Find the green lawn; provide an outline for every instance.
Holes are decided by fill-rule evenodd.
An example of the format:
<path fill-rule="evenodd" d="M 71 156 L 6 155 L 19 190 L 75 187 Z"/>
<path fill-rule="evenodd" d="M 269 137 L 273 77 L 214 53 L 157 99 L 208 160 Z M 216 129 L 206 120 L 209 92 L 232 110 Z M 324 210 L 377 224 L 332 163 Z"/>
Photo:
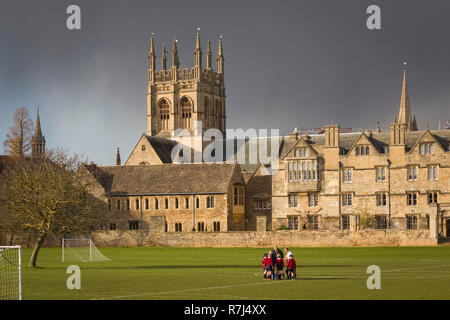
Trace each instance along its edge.
<path fill-rule="evenodd" d="M 266 281 L 262 278 L 261 255 L 269 250 L 254 248 L 100 248 L 101 252 L 112 260 L 111 262 L 87 263 L 61 263 L 61 248 L 46 248 L 41 250 L 38 260 L 39 268 L 23 267 L 23 290 L 24 299 L 224 299 L 228 300 L 235 299 L 450 299 L 450 247 L 337 248 L 291 248 L 297 262 L 298 280 Z M 72 264 L 77 264 L 81 269 L 81 290 L 68 290 L 66 286 L 67 277 L 66 268 Z M 366 286 L 367 277 L 366 268 L 373 263 L 381 268 L 381 290 L 369 290 Z M 26 263 L 31 253 L 31 249 L 23 249 L 23 257 Z"/>

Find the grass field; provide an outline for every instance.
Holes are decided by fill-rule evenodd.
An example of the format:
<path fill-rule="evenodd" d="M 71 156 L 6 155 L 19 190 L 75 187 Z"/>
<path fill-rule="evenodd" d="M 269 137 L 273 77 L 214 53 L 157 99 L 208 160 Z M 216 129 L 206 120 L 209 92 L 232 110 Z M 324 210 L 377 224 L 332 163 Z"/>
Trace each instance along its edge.
<path fill-rule="evenodd" d="M 254 248 L 100 248 L 103 254 L 111 259 L 111 262 L 88 263 L 76 263 L 81 269 L 81 290 L 68 290 L 66 286 L 67 275 L 66 269 L 71 263 L 61 263 L 61 248 L 46 248 L 41 250 L 38 261 L 39 269 L 23 267 L 23 283 L 24 299 L 202 299 L 224 299 L 228 300 L 241 299 L 450 299 L 450 247 L 335 248 L 291 248 L 297 262 L 298 280 L 266 281 L 262 278 L 261 255 L 269 250 Z M 381 290 L 369 290 L 366 286 L 367 277 L 366 270 L 368 266 L 375 264 L 381 268 Z M 26 263 L 31 253 L 31 249 L 24 249 L 23 257 Z"/>

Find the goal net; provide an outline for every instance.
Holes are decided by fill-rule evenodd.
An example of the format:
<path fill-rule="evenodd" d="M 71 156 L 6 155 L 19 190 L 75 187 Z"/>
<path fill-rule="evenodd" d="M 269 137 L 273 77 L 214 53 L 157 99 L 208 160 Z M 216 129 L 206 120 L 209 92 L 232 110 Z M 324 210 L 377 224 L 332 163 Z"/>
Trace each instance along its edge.
<path fill-rule="evenodd" d="M 95 245 L 91 239 L 62 239 L 62 262 L 91 262 L 112 261 L 106 257 L 97 249 Z"/>
<path fill-rule="evenodd" d="M 21 300 L 22 298 L 21 266 L 21 246 L 0 246 L 0 300 Z"/>

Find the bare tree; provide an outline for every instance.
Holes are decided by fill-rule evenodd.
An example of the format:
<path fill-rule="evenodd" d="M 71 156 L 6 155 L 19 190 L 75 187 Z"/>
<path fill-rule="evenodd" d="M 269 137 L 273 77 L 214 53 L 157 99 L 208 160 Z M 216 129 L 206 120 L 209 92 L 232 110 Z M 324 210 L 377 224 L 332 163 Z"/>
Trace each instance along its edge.
<path fill-rule="evenodd" d="M 24 107 L 19 107 L 21 108 L 16 109 L 13 119 L 13 125 L 9 129 L 3 144 L 4 149 L 6 153 L 8 153 L 21 156 L 28 153 L 31 149 L 31 142 L 34 126 L 32 121 L 29 116 L 28 110 Z"/>
<path fill-rule="evenodd" d="M 6 212 L 5 216 L 13 222 L 8 224 L 17 229 L 29 231 L 36 235 L 33 251 L 28 265 L 35 268 L 39 251 L 45 240 L 50 236 L 80 235 L 99 228 L 102 224 L 102 217 L 104 217 L 105 207 L 104 203 L 89 195 L 88 190 L 89 186 L 81 180 L 78 174 L 78 168 L 84 164 L 79 155 L 70 155 L 66 150 L 47 151 L 43 158 L 37 159 L 19 158 L 11 165 L 6 166 L 0 179 L 0 208 L 0 212 Z"/>

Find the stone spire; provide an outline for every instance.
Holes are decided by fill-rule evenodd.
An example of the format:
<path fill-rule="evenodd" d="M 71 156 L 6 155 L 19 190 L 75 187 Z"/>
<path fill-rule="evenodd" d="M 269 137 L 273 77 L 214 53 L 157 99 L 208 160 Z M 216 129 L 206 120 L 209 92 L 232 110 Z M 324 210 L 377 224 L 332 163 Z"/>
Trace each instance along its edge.
<path fill-rule="evenodd" d="M 166 52 L 166 47 L 164 44 L 162 48 L 161 65 L 161 69 L 165 71 L 167 70 L 167 60 L 166 56 L 167 50 Z"/>
<path fill-rule="evenodd" d="M 172 68 L 179 69 L 179 65 L 180 65 L 178 56 L 177 41 L 175 38 L 173 41 L 172 58 Z"/>
<path fill-rule="evenodd" d="M 116 166 L 120 166 L 121 165 L 121 161 L 120 152 L 119 148 L 117 148 L 116 159 Z"/>
<path fill-rule="evenodd" d="M 39 108 L 37 108 L 37 116 L 35 128 L 35 135 L 36 137 L 40 137 L 42 136 L 42 132 L 41 128 L 39 112 Z"/>
<path fill-rule="evenodd" d="M 42 135 L 41 122 L 40 124 L 39 107 L 37 111 L 37 116 L 35 128 L 35 133 L 32 137 L 32 142 L 31 140 L 32 148 L 32 157 L 35 158 L 41 156 L 45 153 L 45 146 L 46 142 L 45 140 L 45 136 Z"/>
<path fill-rule="evenodd" d="M 218 47 L 218 51 L 216 60 L 217 64 L 217 73 L 222 74 L 223 74 L 224 62 L 222 44 L 222 40 L 221 42 L 222 37 L 220 34 L 219 38 Z"/>
<path fill-rule="evenodd" d="M 201 67 L 202 65 L 202 53 L 200 43 L 200 36 L 199 34 L 200 28 L 197 28 L 196 37 L 196 41 L 194 53 L 194 59 L 195 57 L 194 66 L 197 67 Z"/>
<path fill-rule="evenodd" d="M 211 43 L 208 39 L 208 45 L 206 59 L 207 57 L 206 64 L 206 69 L 208 70 L 212 70 L 212 56 L 211 47 Z"/>
<path fill-rule="evenodd" d="M 408 131 L 412 130 L 412 122 L 411 113 L 410 102 L 408 92 L 406 77 L 406 62 L 404 62 L 403 80 L 402 86 L 401 97 L 399 113 L 398 120 L 399 123 L 406 123 L 406 130 Z"/>
<path fill-rule="evenodd" d="M 149 69 L 152 70 L 156 70 L 156 62 L 155 64 L 156 58 L 154 45 L 153 36 L 153 32 L 152 35 L 150 38 L 150 45 L 148 57 L 149 63 Z"/>
<path fill-rule="evenodd" d="M 412 125 L 412 131 L 417 131 L 418 129 L 416 118 L 416 117 L 414 114 Z"/>

